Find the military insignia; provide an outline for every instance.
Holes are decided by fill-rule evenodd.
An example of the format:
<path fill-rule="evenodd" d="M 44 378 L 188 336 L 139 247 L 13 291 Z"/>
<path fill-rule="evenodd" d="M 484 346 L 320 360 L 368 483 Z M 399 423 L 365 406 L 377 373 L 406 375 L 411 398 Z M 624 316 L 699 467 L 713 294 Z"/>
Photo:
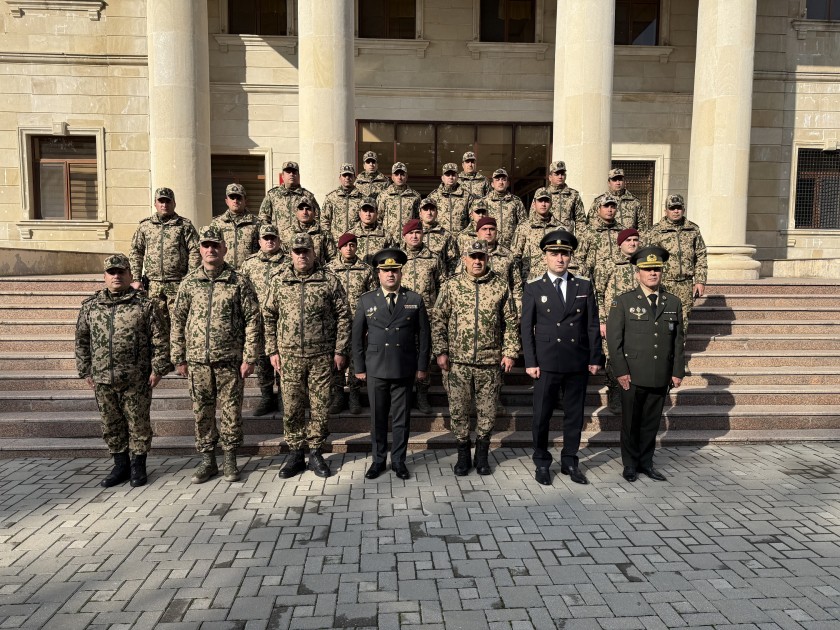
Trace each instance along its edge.
<path fill-rule="evenodd" d="M 657 262 L 658 260 L 656 255 L 654 254 L 649 254 L 646 259 L 648 263 L 649 262 Z"/>
<path fill-rule="evenodd" d="M 644 316 L 647 311 L 646 308 L 640 307 L 631 307 L 629 310 L 631 314 L 635 316 L 639 319 L 640 319 Z"/>
<path fill-rule="evenodd" d="M 377 307 L 376 306 L 372 306 L 366 310 L 366 315 L 369 317 L 374 315 L 377 309 Z"/>
<path fill-rule="evenodd" d="M 543 295 L 542 297 L 541 295 L 541 301 L 542 303 L 546 303 L 548 299 L 547 296 Z"/>
<path fill-rule="evenodd" d="M 406 309 L 418 309 L 418 305 L 414 304 L 405 304 L 404 307 Z"/>
<path fill-rule="evenodd" d="M 669 331 L 672 332 L 673 332 L 675 328 L 675 324 L 673 322 L 669 322 Z"/>

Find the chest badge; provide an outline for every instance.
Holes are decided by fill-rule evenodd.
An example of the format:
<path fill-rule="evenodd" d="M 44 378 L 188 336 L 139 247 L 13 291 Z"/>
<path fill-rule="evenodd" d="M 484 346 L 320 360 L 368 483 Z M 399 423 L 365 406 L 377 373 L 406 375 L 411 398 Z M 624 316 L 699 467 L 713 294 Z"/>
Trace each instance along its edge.
<path fill-rule="evenodd" d="M 543 295 L 542 297 L 541 295 L 541 301 L 542 303 L 546 303 L 548 300 L 547 296 Z"/>
<path fill-rule="evenodd" d="M 642 307 L 631 307 L 629 310 L 631 314 L 635 316 L 639 319 L 640 319 L 644 316 L 647 311 L 646 308 Z"/>
<path fill-rule="evenodd" d="M 366 310 L 366 315 L 369 317 L 374 315 L 377 310 L 377 306 L 372 306 Z"/>

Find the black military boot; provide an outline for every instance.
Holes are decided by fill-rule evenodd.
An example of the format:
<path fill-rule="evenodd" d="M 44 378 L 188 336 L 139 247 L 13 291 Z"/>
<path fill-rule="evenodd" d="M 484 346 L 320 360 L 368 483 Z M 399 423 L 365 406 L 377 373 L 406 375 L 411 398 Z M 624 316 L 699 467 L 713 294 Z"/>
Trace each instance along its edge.
<path fill-rule="evenodd" d="M 608 407 L 611 412 L 616 415 L 621 415 L 622 411 L 622 405 L 620 389 L 617 385 L 613 386 L 608 384 Z"/>
<path fill-rule="evenodd" d="M 128 451 L 125 452 L 113 454 L 114 466 L 110 473 L 100 482 L 100 486 L 105 488 L 114 486 L 125 482 L 130 479 L 130 459 Z"/>
<path fill-rule="evenodd" d="M 334 414 L 338 414 L 343 410 L 344 406 L 344 394 L 343 387 L 334 387 L 332 390 L 331 403 L 330 401 L 329 413 Z"/>
<path fill-rule="evenodd" d="M 228 482 L 235 482 L 240 480 L 240 472 L 237 466 L 236 451 L 232 449 L 224 452 L 223 475 L 224 480 Z"/>
<path fill-rule="evenodd" d="M 253 414 L 255 416 L 264 416 L 273 413 L 276 408 L 277 403 L 277 399 L 273 391 L 273 386 L 272 385 L 261 387 L 261 399 Z"/>
<path fill-rule="evenodd" d="M 474 460 L 476 470 L 479 475 L 487 475 L 491 474 L 491 470 L 488 459 L 489 455 L 489 447 L 490 441 L 488 436 L 484 438 L 479 438 L 476 440 L 476 444 Z"/>
<path fill-rule="evenodd" d="M 130 485 L 134 487 L 144 486 L 147 482 L 146 463 L 147 454 L 134 454 L 131 459 L 130 472 Z"/>
<path fill-rule="evenodd" d="M 458 458 L 456 463 L 453 468 L 454 474 L 457 476 L 466 476 L 472 467 L 471 454 L 471 443 L 469 438 L 465 441 L 458 441 Z"/>
<path fill-rule="evenodd" d="M 318 477 L 326 478 L 331 475 L 331 471 L 327 463 L 318 449 L 315 449 L 310 452 L 308 464 L 308 468 L 314 472 Z"/>
<path fill-rule="evenodd" d="M 304 452 L 300 449 L 290 450 L 290 451 L 283 466 L 278 472 L 278 476 L 283 479 L 288 479 L 302 472 L 306 469 L 306 464 L 304 458 Z"/>
<path fill-rule="evenodd" d="M 191 478 L 191 483 L 196 484 L 200 484 L 206 482 L 212 477 L 218 474 L 218 468 L 214 451 L 207 453 L 202 453 L 202 462 L 195 470 Z"/>
<path fill-rule="evenodd" d="M 357 390 L 350 390 L 349 395 L 349 412 L 352 414 L 361 414 L 361 405 L 359 391 Z"/>
<path fill-rule="evenodd" d="M 418 411 L 424 414 L 432 414 L 433 410 L 429 402 L 428 397 L 429 385 L 419 383 L 415 386 L 417 390 L 416 395 L 416 407 Z"/>

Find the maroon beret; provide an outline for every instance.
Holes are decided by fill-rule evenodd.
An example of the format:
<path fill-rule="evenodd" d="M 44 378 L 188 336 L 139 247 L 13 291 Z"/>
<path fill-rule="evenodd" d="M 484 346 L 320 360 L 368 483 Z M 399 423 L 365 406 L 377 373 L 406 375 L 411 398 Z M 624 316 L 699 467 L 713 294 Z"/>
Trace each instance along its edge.
<path fill-rule="evenodd" d="M 483 226 L 488 225 L 497 226 L 497 222 L 495 218 L 485 216 L 478 220 L 476 226 L 476 230 L 480 230 Z"/>
<path fill-rule="evenodd" d="M 617 239 L 617 244 L 620 246 L 625 240 L 631 236 L 639 236 L 639 232 L 634 228 L 626 228 L 619 233 Z"/>
<path fill-rule="evenodd" d="M 357 241 L 357 237 L 354 233 L 346 232 L 339 238 L 337 246 L 339 250 L 348 243 L 352 241 Z"/>
<path fill-rule="evenodd" d="M 405 223 L 402 232 L 403 235 L 406 235 L 411 232 L 417 230 L 422 230 L 422 222 L 418 219 L 412 219 Z"/>

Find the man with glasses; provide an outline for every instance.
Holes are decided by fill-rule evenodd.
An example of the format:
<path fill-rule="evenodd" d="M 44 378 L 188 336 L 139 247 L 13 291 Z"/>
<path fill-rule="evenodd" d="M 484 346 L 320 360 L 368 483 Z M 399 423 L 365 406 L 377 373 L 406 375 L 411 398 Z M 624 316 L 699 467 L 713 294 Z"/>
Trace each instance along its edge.
<path fill-rule="evenodd" d="M 355 185 L 365 197 L 369 197 L 376 200 L 380 193 L 388 187 L 389 183 L 387 179 L 382 173 L 378 171 L 377 154 L 373 151 L 367 151 L 363 156 L 363 160 L 364 168 L 363 173 L 359 174 L 355 181 Z"/>
<path fill-rule="evenodd" d="M 259 249 L 259 229 L 260 223 L 258 217 L 247 210 L 246 192 L 243 185 L 236 183 L 227 185 L 225 201 L 228 209 L 210 223 L 221 231 L 225 242 L 229 245 L 225 260 L 229 264 L 235 269 L 239 269 L 246 259 Z"/>
<path fill-rule="evenodd" d="M 615 219 L 620 229 L 629 228 L 634 228 L 644 235 L 650 230 L 651 226 L 650 220 L 638 199 L 625 187 L 625 174 L 623 169 L 616 168 L 609 171 L 608 178 L 608 191 L 595 198 L 588 212 L 587 219 L 588 224 L 593 221 L 602 205 L 603 197 L 610 196 L 616 199 L 617 209 Z"/>
<path fill-rule="evenodd" d="M 403 226 L 406 222 L 417 217 L 421 196 L 407 185 L 407 166 L 401 162 L 396 162 L 392 167 L 392 184 L 386 189 L 380 193 L 377 199 L 379 217 L 383 227 L 393 240 L 398 240 Z"/>
<path fill-rule="evenodd" d="M 327 227 L 336 241 L 345 233 L 351 231 L 358 221 L 358 212 L 365 195 L 354 185 L 355 171 L 353 164 L 346 163 L 341 165 L 339 176 L 339 187 L 328 194 L 325 199 L 322 209 L 321 224 Z"/>
<path fill-rule="evenodd" d="M 282 185 L 270 189 L 267 194 L 260 208 L 258 216 L 261 223 L 272 223 L 278 227 L 278 232 L 282 234 L 285 230 L 295 223 L 295 212 L 302 200 L 306 198 L 314 212 L 315 221 L 321 221 L 321 212 L 320 207 L 313 193 L 304 188 L 300 184 L 300 175 L 298 162 L 288 161 L 282 165 Z"/>
<path fill-rule="evenodd" d="M 456 163 L 448 163 L 443 165 L 442 170 L 441 183 L 438 188 L 431 192 L 428 198 L 434 201 L 437 207 L 438 221 L 444 229 L 457 236 L 469 223 L 471 207 L 478 198 L 470 192 L 469 188 L 459 182 Z"/>
<path fill-rule="evenodd" d="M 477 169 L 476 154 L 471 151 L 463 153 L 462 162 L 462 170 L 458 175 L 459 182 L 465 188 L 476 198 L 482 198 L 490 192 L 490 184 L 485 176 L 482 175 Z"/>
<path fill-rule="evenodd" d="M 493 172 L 492 189 L 484 198 L 485 203 L 488 210 L 488 215 L 496 219 L 498 228 L 498 241 L 507 248 L 511 247 L 517 226 L 526 220 L 526 211 L 520 198 L 509 191 L 509 179 L 507 170 L 500 168 Z"/>

